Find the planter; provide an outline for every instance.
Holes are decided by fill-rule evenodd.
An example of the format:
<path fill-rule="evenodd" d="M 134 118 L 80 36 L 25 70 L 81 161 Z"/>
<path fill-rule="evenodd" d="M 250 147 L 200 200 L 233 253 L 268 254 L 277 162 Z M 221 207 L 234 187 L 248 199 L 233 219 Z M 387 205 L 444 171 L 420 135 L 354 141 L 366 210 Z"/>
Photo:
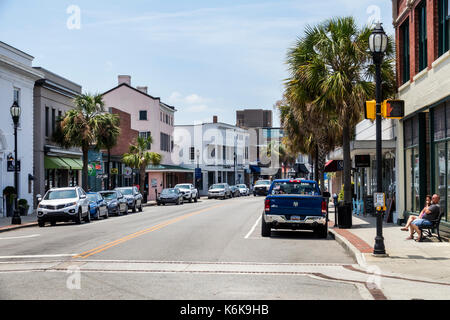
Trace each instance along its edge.
<path fill-rule="evenodd" d="M 28 215 L 29 207 L 19 207 L 19 212 L 20 216 L 26 216 Z"/>

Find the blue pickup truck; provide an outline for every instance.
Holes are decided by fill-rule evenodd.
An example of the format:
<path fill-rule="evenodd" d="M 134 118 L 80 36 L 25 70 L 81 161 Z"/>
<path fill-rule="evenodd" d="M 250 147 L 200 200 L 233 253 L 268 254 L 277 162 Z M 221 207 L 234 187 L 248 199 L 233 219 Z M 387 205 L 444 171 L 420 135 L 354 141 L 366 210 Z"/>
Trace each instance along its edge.
<path fill-rule="evenodd" d="M 266 237 L 270 237 L 271 233 L 271 229 L 312 230 L 321 238 L 326 238 L 328 233 L 328 199 L 330 196 L 329 192 L 321 193 L 317 182 L 309 180 L 297 179 L 281 179 L 272 181 L 272 183 L 265 201 L 265 205 L 262 220 L 261 236 Z"/>

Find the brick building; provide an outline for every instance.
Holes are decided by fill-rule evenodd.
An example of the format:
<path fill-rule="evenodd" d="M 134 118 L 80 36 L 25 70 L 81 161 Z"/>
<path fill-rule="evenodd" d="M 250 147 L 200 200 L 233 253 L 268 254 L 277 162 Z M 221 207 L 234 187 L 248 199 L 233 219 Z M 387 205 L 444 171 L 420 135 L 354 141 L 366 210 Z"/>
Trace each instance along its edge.
<path fill-rule="evenodd" d="M 417 214 L 423 208 L 426 194 L 438 193 L 441 197 L 441 207 L 444 212 L 444 225 L 448 225 L 450 218 L 450 65 L 449 38 L 450 31 L 449 20 L 449 0 L 393 0 L 393 19 L 396 35 L 398 98 L 405 101 L 405 117 L 399 122 L 397 134 L 397 164 L 398 182 L 396 202 L 400 218 L 405 219 L 412 214 Z"/>

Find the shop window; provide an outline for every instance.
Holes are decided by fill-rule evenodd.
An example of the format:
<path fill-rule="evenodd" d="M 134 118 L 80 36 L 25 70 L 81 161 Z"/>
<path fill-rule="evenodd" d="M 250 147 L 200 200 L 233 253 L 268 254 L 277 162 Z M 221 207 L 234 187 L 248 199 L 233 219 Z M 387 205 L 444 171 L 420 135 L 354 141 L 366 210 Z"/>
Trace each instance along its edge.
<path fill-rule="evenodd" d="M 446 213 L 446 221 L 450 221 L 450 142 L 447 142 L 447 197 L 446 206 L 447 204 Z"/>
<path fill-rule="evenodd" d="M 419 152 L 418 147 L 407 149 L 405 153 L 406 165 L 406 210 L 412 212 L 416 212 L 420 211 L 420 207 L 419 176 Z"/>
<path fill-rule="evenodd" d="M 435 144 L 435 193 L 439 194 L 441 199 L 441 208 L 445 208 L 445 203 L 447 195 L 447 190 L 446 192 L 447 187 L 446 182 L 447 184 L 447 169 L 446 164 L 447 158 L 446 160 L 447 153 L 446 146 L 447 142 L 444 142 Z"/>
<path fill-rule="evenodd" d="M 446 136 L 446 111 L 445 104 L 442 105 L 437 107 L 433 109 L 434 115 L 434 140 L 440 140 L 445 138 Z"/>

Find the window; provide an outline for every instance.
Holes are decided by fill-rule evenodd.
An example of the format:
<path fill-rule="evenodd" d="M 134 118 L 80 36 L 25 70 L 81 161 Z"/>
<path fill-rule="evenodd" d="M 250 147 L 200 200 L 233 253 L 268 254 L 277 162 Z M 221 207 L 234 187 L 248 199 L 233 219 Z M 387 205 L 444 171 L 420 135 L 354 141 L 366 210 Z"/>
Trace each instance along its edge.
<path fill-rule="evenodd" d="M 20 107 L 20 89 L 18 88 L 14 88 L 14 94 L 13 92 L 14 97 L 13 95 L 14 102 L 17 102 L 19 105 Z"/>
<path fill-rule="evenodd" d="M 440 56 L 449 50 L 450 28 L 450 15 L 449 0 L 438 0 L 438 34 L 439 32 L 438 41 L 439 41 L 438 46 L 438 55 Z"/>
<path fill-rule="evenodd" d="M 164 120 L 163 119 L 163 116 L 161 111 L 160 113 L 160 121 Z"/>
<path fill-rule="evenodd" d="M 166 113 L 165 118 L 165 123 L 168 124 L 169 123 L 168 116 Z"/>
<path fill-rule="evenodd" d="M 49 135 L 49 107 L 45 107 L 45 136 L 48 137 Z"/>
<path fill-rule="evenodd" d="M 139 137 L 146 139 L 149 139 L 147 138 L 151 137 L 151 132 L 139 132 Z M 150 150 L 151 149 L 151 145 L 149 142 L 147 145 L 147 150 Z"/>
<path fill-rule="evenodd" d="M 143 110 L 139 111 L 139 120 L 145 121 L 148 120 L 147 117 L 147 112 L 146 110 Z"/>
<path fill-rule="evenodd" d="M 426 5 L 426 1 L 422 1 L 417 7 L 418 26 L 419 56 L 419 63 L 418 61 L 419 68 L 419 72 L 423 70 L 427 67 L 428 63 L 427 58 L 427 32 Z"/>
<path fill-rule="evenodd" d="M 402 41 L 401 56 L 401 69 L 402 85 L 410 80 L 410 50 L 409 27 L 409 21 L 407 20 L 408 21 L 404 22 L 400 28 L 401 37 Z"/>
<path fill-rule="evenodd" d="M 195 160 L 195 147 L 191 147 L 190 150 L 190 160 L 193 161 Z"/>
<path fill-rule="evenodd" d="M 52 135 L 55 131 L 56 121 L 56 112 L 55 108 L 52 108 Z"/>
<path fill-rule="evenodd" d="M 160 135 L 160 147 L 161 151 L 170 152 L 171 152 L 171 138 L 169 135 L 162 133 Z"/>

